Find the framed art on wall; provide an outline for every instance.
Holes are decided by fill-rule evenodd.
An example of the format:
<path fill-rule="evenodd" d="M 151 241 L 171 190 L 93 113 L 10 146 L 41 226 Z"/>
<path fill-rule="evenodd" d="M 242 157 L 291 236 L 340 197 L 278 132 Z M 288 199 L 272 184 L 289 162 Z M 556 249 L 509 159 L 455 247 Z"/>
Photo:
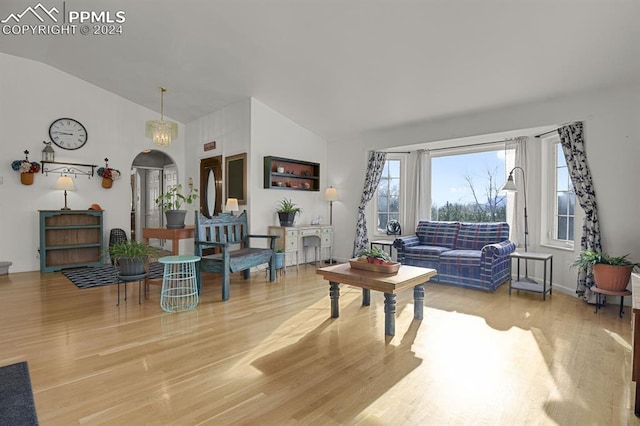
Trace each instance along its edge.
<path fill-rule="evenodd" d="M 245 153 L 225 157 L 225 178 L 226 198 L 237 198 L 239 204 L 243 205 L 246 204 L 247 196 L 247 154 Z"/>

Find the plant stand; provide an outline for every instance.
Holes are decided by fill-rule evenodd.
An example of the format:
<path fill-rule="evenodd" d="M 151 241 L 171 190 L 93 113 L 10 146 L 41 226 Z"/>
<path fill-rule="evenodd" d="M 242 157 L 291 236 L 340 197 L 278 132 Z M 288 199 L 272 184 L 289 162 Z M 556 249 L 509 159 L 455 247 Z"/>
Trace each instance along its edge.
<path fill-rule="evenodd" d="M 138 292 L 139 306 L 141 303 L 141 289 L 143 282 L 147 276 L 147 272 L 137 275 L 122 275 L 118 274 L 117 281 L 117 306 L 121 305 L 120 304 L 120 283 L 123 282 L 124 284 L 124 300 L 127 301 L 127 283 L 132 282 L 138 281 Z"/>
<path fill-rule="evenodd" d="M 604 305 L 604 301 L 601 301 L 602 295 L 616 296 L 620 296 L 620 300 L 619 317 L 622 318 L 624 313 L 623 308 L 623 302 L 625 296 L 631 296 L 632 292 L 628 290 L 616 291 L 602 289 L 594 285 L 590 288 L 592 292 L 596 293 L 595 313 L 597 313 L 600 307 Z"/>

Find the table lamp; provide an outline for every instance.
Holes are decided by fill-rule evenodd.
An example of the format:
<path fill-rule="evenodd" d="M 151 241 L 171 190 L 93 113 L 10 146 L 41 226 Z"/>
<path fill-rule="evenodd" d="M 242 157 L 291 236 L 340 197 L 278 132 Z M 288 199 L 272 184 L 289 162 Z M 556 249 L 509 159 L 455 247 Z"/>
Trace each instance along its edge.
<path fill-rule="evenodd" d="M 74 183 L 72 178 L 68 176 L 60 176 L 55 184 L 54 189 L 60 190 L 64 190 L 64 201 L 65 199 L 64 207 L 60 210 L 71 210 L 67 205 L 67 191 L 72 191 L 76 190 Z"/>
<path fill-rule="evenodd" d="M 235 212 L 239 211 L 238 200 L 235 198 L 228 198 L 225 207 L 225 211 L 229 212 L 233 217 L 233 212 Z"/>

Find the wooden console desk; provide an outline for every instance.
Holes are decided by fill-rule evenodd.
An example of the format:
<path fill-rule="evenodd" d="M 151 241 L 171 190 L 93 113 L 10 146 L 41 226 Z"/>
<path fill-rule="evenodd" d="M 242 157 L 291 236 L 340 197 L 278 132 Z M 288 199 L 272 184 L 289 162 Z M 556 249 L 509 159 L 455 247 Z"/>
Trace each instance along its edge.
<path fill-rule="evenodd" d="M 153 238 L 158 239 L 167 239 L 172 241 L 172 253 L 175 255 L 179 255 L 179 240 L 182 239 L 194 238 L 195 234 L 194 227 L 193 225 L 188 225 L 183 228 L 178 229 L 158 228 L 143 228 L 142 236 L 142 240 L 144 243 L 148 243 L 149 239 Z"/>
<path fill-rule="evenodd" d="M 634 412 L 636 416 L 640 416 L 640 274 L 633 273 L 631 278 L 632 286 L 632 368 L 632 381 L 636 382 L 635 389 L 635 401 Z"/>
<path fill-rule="evenodd" d="M 285 253 L 285 269 L 286 267 L 286 254 L 295 254 L 296 259 L 295 261 L 296 269 L 299 262 L 299 253 L 304 250 L 304 238 L 311 238 L 317 239 L 317 246 L 320 250 L 320 257 L 322 257 L 322 250 L 328 249 L 329 253 L 329 259 L 331 259 L 333 250 L 333 226 L 329 225 L 304 225 L 300 226 L 289 227 L 273 226 L 269 226 L 269 235 L 276 235 L 280 237 L 276 240 L 276 249 L 284 249 Z"/>

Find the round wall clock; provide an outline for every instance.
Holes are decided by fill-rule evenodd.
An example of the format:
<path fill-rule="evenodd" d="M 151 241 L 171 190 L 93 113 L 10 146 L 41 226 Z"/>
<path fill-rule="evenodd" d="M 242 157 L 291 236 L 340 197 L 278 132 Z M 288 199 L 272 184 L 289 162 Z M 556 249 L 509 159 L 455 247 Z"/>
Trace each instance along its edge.
<path fill-rule="evenodd" d="M 88 136 L 86 129 L 79 121 L 69 118 L 59 118 L 50 125 L 49 131 L 49 135 L 53 143 L 62 149 L 73 150 L 81 148 L 87 142 Z"/>

